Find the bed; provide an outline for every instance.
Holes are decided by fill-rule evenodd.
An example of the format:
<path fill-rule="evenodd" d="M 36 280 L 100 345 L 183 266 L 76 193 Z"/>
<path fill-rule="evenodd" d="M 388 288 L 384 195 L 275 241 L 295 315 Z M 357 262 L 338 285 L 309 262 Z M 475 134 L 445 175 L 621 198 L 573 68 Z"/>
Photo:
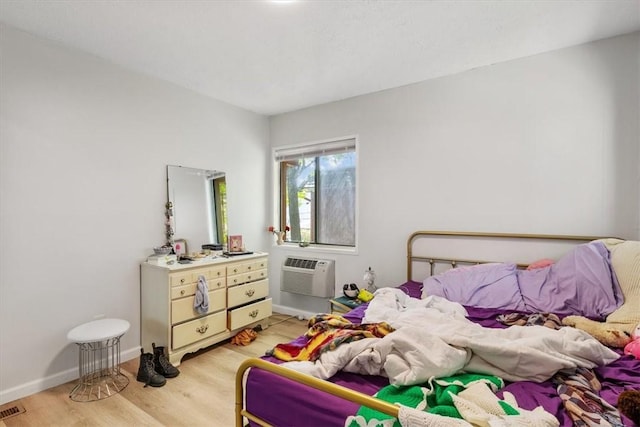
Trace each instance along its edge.
<path fill-rule="evenodd" d="M 391 382 L 398 384 L 398 378 L 407 378 L 407 371 L 396 374 L 373 372 L 366 375 L 340 370 L 334 374 L 329 370 L 323 371 L 326 379 L 316 371 L 296 366 L 294 371 L 290 362 L 281 367 L 282 360 L 266 356 L 247 360 L 238 369 L 236 377 L 236 425 L 241 427 L 246 419 L 250 425 L 298 426 L 320 426 L 367 425 L 357 415 L 363 414 L 371 416 L 371 409 L 395 418 L 403 416 L 398 406 L 372 396 L 378 393 L 381 397 Z M 534 261 L 562 260 L 570 253 L 594 241 L 598 237 L 485 233 L 466 233 L 435 231 L 419 231 L 412 234 L 407 241 L 407 282 L 377 292 L 371 303 L 361 305 L 344 316 L 350 323 L 358 324 L 365 318 L 377 315 L 386 297 L 400 298 L 398 292 L 423 302 L 423 289 L 429 284 L 431 292 L 439 286 L 449 286 L 441 278 L 469 270 L 477 274 L 477 266 L 502 268 L 506 261 L 524 275 L 535 275 L 544 269 L 525 270 Z M 495 397 L 502 402 L 510 402 L 524 414 L 542 407 L 545 414 L 550 414 L 563 426 L 575 425 L 558 394 L 558 375 L 545 380 L 521 380 L 517 374 L 507 374 L 508 379 L 495 389 Z M 604 365 L 592 361 L 593 371 L 602 388 L 595 393 L 602 398 L 603 404 L 613 410 L 620 393 L 625 390 L 640 390 L 640 361 L 629 355 L 623 355 L 621 350 L 592 346 L 598 354 L 592 356 Z M 467 319 L 496 333 L 511 330 L 534 331 L 527 326 L 511 328 L 503 321 L 516 314 L 540 314 L 535 310 L 514 310 L 510 306 L 489 308 L 463 304 Z M 607 301 L 595 300 L 587 293 L 586 300 L 573 304 L 567 296 L 558 308 L 558 319 L 584 309 L 580 314 L 593 314 L 590 310 L 612 310 L 611 304 L 621 305 L 620 291 L 612 269 L 612 293 Z M 593 262 L 575 258 L 571 264 L 584 271 L 594 270 Z M 555 351 L 568 343 L 563 341 L 558 348 L 547 351 L 548 355 L 571 358 L 571 349 Z M 300 336 L 289 345 L 304 346 L 310 339 Z M 582 342 L 582 336 L 567 335 L 570 342 Z M 442 330 L 444 324 L 434 320 L 432 330 Z M 508 294 L 505 288 L 497 287 L 500 298 Z M 553 363 L 545 360 L 541 364 L 555 370 Z M 564 327 L 560 329 L 570 335 L 576 329 Z M 472 295 L 464 301 L 483 301 Z M 401 328 L 383 338 L 399 335 Z M 599 265 L 605 275 L 608 263 Z M 633 424 L 622 416 L 623 425 Z M 445 353 L 445 359 L 456 358 Z M 464 299 L 464 289 L 458 291 Z M 592 340 L 583 340 L 591 346 Z M 533 286 L 541 283 L 533 280 Z"/>

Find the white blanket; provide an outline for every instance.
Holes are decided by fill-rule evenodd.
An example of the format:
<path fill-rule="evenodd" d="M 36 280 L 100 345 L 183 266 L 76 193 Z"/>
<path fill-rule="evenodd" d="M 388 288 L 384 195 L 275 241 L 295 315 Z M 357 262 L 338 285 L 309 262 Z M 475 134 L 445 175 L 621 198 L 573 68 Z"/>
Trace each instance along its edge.
<path fill-rule="evenodd" d="M 528 380 L 542 382 L 553 376 L 558 370 L 579 367 L 591 368 L 612 362 L 618 358 L 618 354 L 600 343 L 585 332 L 572 328 L 555 330 L 540 326 L 513 326 L 506 329 L 483 328 L 465 318 L 466 313 L 463 307 L 439 297 L 431 297 L 421 300 L 409 297 L 401 291 L 393 288 L 383 288 L 378 290 L 366 311 L 363 323 L 387 322 L 397 330 L 382 338 L 372 338 L 341 345 L 335 350 L 326 352 L 315 362 L 287 362 L 284 366 L 324 379 L 329 378 L 340 370 L 357 373 L 388 376 L 391 384 L 400 385 L 411 385 L 463 371 L 495 375 L 510 381 Z"/>

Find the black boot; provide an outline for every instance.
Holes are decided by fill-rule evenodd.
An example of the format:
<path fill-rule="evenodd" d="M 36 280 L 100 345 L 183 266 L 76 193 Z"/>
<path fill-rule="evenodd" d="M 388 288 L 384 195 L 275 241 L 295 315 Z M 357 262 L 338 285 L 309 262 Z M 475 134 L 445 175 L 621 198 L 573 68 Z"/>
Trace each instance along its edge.
<path fill-rule="evenodd" d="M 137 375 L 137 381 L 145 383 L 145 387 L 149 385 L 153 387 L 160 387 L 165 385 L 166 381 L 165 377 L 159 374 L 155 370 L 153 358 L 154 359 L 153 354 L 149 353 L 144 353 L 144 351 L 141 347 L 141 354 L 139 368 Z"/>
<path fill-rule="evenodd" d="M 164 346 L 156 347 L 154 342 L 152 343 L 153 353 L 154 359 L 155 371 L 166 378 L 173 378 L 179 375 L 180 371 L 174 366 L 170 363 L 164 352 Z"/>

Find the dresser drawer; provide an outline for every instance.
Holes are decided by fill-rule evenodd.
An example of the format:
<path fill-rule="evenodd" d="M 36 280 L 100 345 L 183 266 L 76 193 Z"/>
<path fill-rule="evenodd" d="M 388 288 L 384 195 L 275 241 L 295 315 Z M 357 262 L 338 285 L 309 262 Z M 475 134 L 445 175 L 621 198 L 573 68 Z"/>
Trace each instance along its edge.
<path fill-rule="evenodd" d="M 190 283 L 186 285 L 176 286 L 171 287 L 171 299 L 177 299 L 195 295 L 195 291 L 197 286 L 196 283 Z"/>
<path fill-rule="evenodd" d="M 253 265 L 254 265 L 253 269 L 256 270 L 267 269 L 268 266 L 268 262 L 266 258 L 259 260 L 254 262 Z"/>
<path fill-rule="evenodd" d="M 245 273 L 258 270 L 267 268 L 267 264 L 266 260 L 262 260 L 258 261 L 254 261 L 234 264 L 227 267 L 227 276 L 238 274 Z"/>
<path fill-rule="evenodd" d="M 267 296 L 269 291 L 268 280 L 264 280 L 258 281 L 228 288 L 227 295 L 228 307 L 233 307 L 245 304 L 255 300 L 263 298 Z"/>
<path fill-rule="evenodd" d="M 229 330 L 234 330 L 263 319 L 270 316 L 272 313 L 272 300 L 270 298 L 265 300 L 252 304 L 228 311 Z"/>
<path fill-rule="evenodd" d="M 246 263 L 242 264 L 241 268 L 243 271 L 241 272 L 249 272 L 261 270 L 266 270 L 267 266 L 267 265 L 266 261 L 254 261 L 256 262 Z"/>
<path fill-rule="evenodd" d="M 227 276 L 235 275 L 246 272 L 246 271 L 243 266 L 245 264 L 239 263 L 238 263 L 227 266 Z"/>
<path fill-rule="evenodd" d="M 196 281 L 196 280 L 191 272 L 186 272 L 182 273 L 175 273 L 170 275 L 170 280 L 171 286 L 180 286 L 188 284 Z"/>
<path fill-rule="evenodd" d="M 261 270 L 256 270 L 252 272 L 246 273 L 248 280 L 248 281 L 265 279 L 268 277 L 267 270 L 265 269 L 259 269 Z"/>
<path fill-rule="evenodd" d="M 231 275 L 227 277 L 227 283 L 229 287 L 230 287 L 244 283 L 248 281 L 248 276 L 252 274 L 250 273 L 246 273 L 242 274 L 239 274 Z"/>
<path fill-rule="evenodd" d="M 172 348 L 176 349 L 217 334 L 226 331 L 226 320 L 225 311 L 221 311 L 216 313 L 184 323 L 179 325 L 173 326 L 172 331 L 173 338 L 172 343 Z"/>
<path fill-rule="evenodd" d="M 171 308 L 172 324 L 176 324 L 193 318 L 202 315 L 194 309 L 195 294 L 194 296 L 173 300 L 171 304 Z M 219 290 L 213 290 L 208 292 L 209 300 L 209 308 L 208 313 L 212 313 L 226 308 L 226 293 L 224 288 Z"/>
<path fill-rule="evenodd" d="M 211 278 L 207 280 L 208 287 L 210 290 L 217 289 L 221 289 L 226 287 L 226 277 L 222 276 L 221 278 Z"/>
<path fill-rule="evenodd" d="M 260 271 L 245 272 L 245 273 L 228 276 L 227 281 L 227 285 L 230 287 L 244 283 L 267 278 L 267 274 L 266 270 L 258 270 Z"/>
<path fill-rule="evenodd" d="M 182 298 L 194 295 L 197 287 L 197 283 L 190 283 L 186 285 L 176 286 L 171 287 L 171 299 L 175 299 Z M 207 280 L 207 283 L 209 290 L 222 289 L 226 287 L 226 278 L 223 277 L 218 279 L 213 279 Z"/>
<path fill-rule="evenodd" d="M 211 268 L 207 270 L 205 276 L 208 280 L 209 282 L 213 281 L 217 279 L 224 279 L 226 276 L 226 268 L 223 266 L 215 268 Z"/>

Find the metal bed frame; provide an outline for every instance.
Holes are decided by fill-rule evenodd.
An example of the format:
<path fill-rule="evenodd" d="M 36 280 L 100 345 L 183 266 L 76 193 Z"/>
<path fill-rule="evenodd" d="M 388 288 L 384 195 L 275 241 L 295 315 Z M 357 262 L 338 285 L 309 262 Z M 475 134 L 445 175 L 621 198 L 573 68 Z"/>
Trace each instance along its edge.
<path fill-rule="evenodd" d="M 242 363 L 238 369 L 236 375 L 235 413 L 236 427 L 242 427 L 244 418 L 252 421 L 261 426 L 267 427 L 272 425 L 245 409 L 244 382 L 247 371 L 253 368 L 262 369 L 327 393 L 376 410 L 397 418 L 399 411 L 398 406 L 383 401 L 376 398 L 281 366 L 258 358 L 249 358 Z M 418 262 L 429 263 L 430 275 L 434 274 L 436 265 L 445 264 L 453 268 L 462 265 L 472 265 L 493 262 L 486 260 L 423 256 L 415 254 L 416 242 L 423 238 L 433 238 L 488 239 L 509 241 L 516 241 L 520 240 L 524 243 L 534 241 L 550 241 L 579 244 L 603 238 L 594 236 L 556 235 L 471 232 L 437 231 L 416 231 L 410 235 L 407 241 L 407 280 L 412 280 L 413 268 L 414 263 Z M 521 268 L 525 268 L 528 264 L 517 264 Z"/>
<path fill-rule="evenodd" d="M 536 234 L 492 233 L 480 232 L 430 231 L 416 231 L 409 236 L 407 243 L 407 280 L 412 280 L 413 268 L 413 262 L 427 262 L 430 266 L 430 274 L 433 275 L 436 264 L 450 264 L 451 268 L 455 268 L 459 265 L 472 265 L 493 262 L 495 261 L 473 259 L 461 259 L 437 258 L 414 255 L 414 244 L 418 239 L 426 237 L 435 237 L 468 238 L 505 240 L 522 240 L 523 242 L 542 241 L 571 242 L 576 244 L 583 243 L 603 238 L 604 237 L 592 236 L 562 235 Z M 520 268 L 525 268 L 529 265 L 521 263 L 516 265 Z"/>

